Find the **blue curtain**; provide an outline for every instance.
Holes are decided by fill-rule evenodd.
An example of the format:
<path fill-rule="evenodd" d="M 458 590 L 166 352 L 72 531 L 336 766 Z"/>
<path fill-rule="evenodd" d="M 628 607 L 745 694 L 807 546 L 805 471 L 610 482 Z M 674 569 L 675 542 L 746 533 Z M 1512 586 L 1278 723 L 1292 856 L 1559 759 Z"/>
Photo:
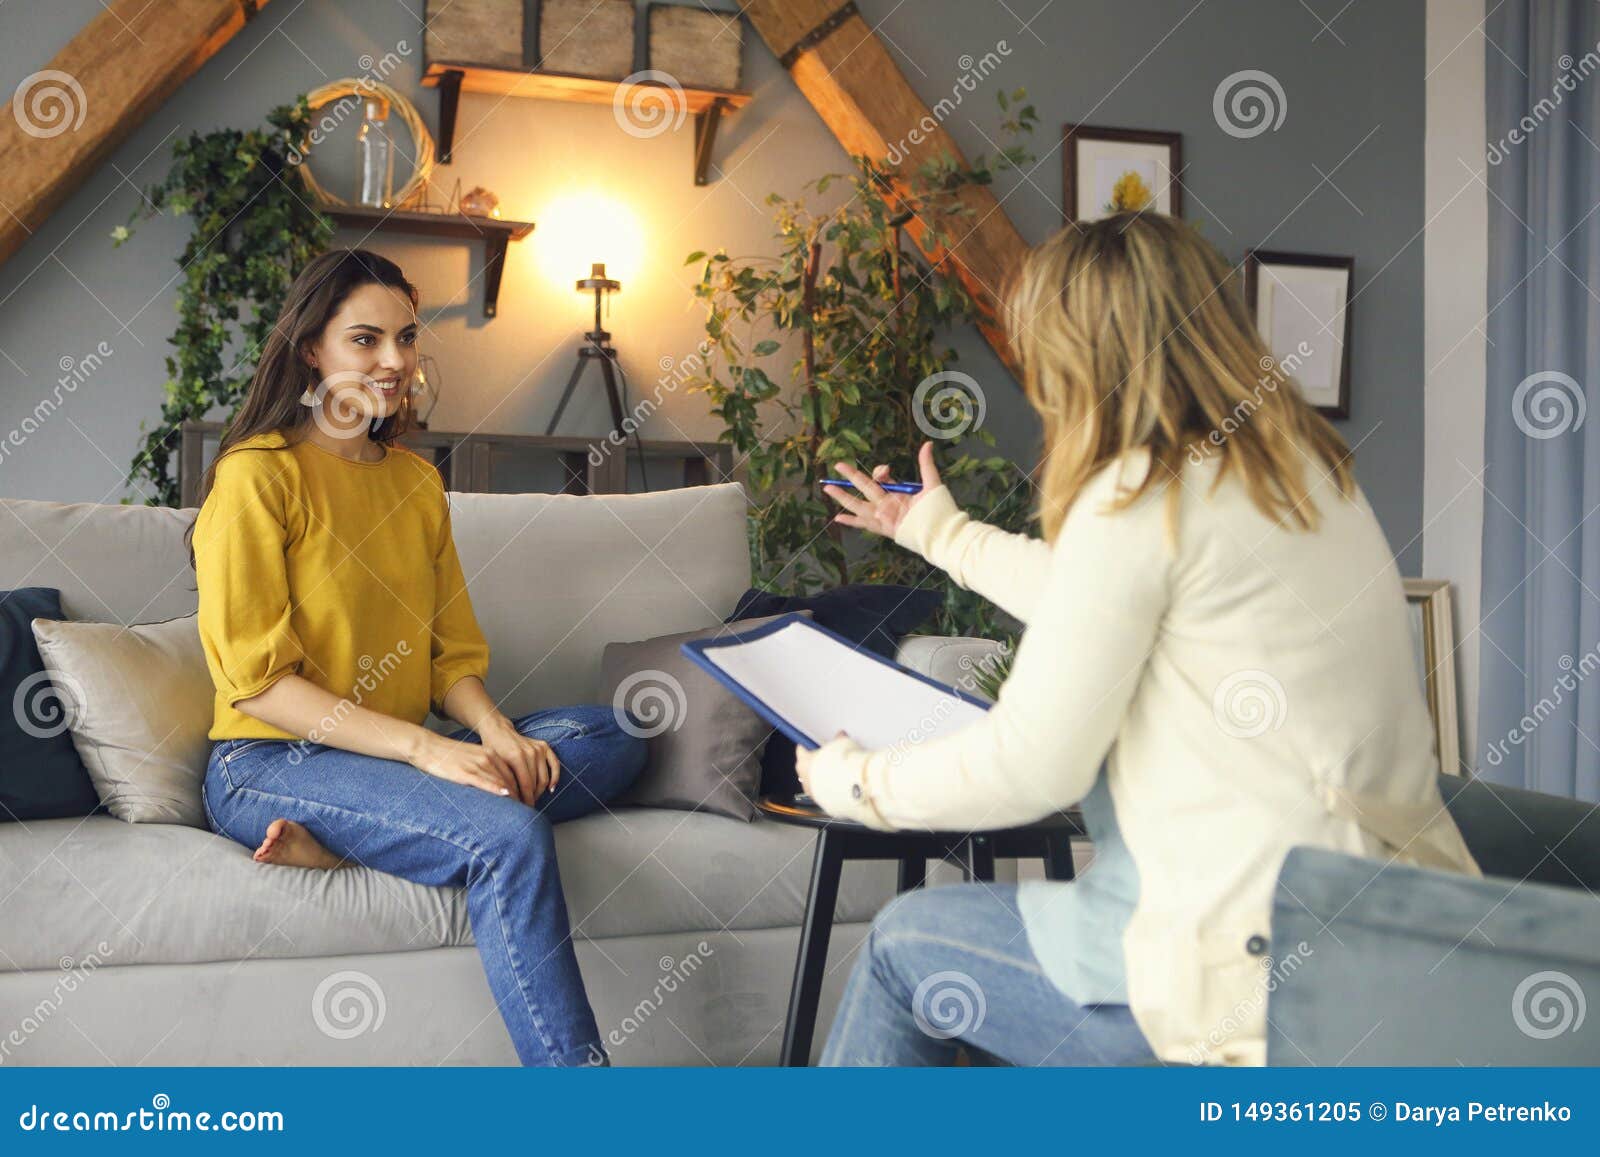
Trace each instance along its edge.
<path fill-rule="evenodd" d="M 1492 781 L 1600 801 L 1600 516 L 1600 342 L 1600 33 L 1600 15 L 1591 0 L 1503 0 L 1485 23 L 1488 162 L 1487 385 L 1482 623 L 1478 771 Z"/>

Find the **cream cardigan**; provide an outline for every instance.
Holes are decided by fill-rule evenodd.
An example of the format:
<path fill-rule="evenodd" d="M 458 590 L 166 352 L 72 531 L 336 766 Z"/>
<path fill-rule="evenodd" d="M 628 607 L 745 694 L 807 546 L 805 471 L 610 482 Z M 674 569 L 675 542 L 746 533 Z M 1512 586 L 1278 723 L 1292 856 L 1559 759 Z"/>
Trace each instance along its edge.
<path fill-rule="evenodd" d="M 843 737 L 818 749 L 808 777 L 813 795 L 826 811 L 881 829 L 979 830 L 1025 824 L 1083 799 L 1103 763 L 1119 823 L 1139 876 L 1139 899 L 1123 937 L 1129 1007 L 1159 1058 L 1181 1062 L 1264 1063 L 1266 997 L 1273 985 L 1272 958 L 1297 949 L 1270 943 L 1270 909 L 1277 873 L 1288 848 L 1308 844 L 1399 863 L 1480 874 L 1438 792 L 1431 722 L 1418 678 L 1402 586 L 1391 550 L 1363 494 L 1347 500 L 1325 479 L 1311 493 L 1322 520 L 1316 532 L 1289 530 L 1264 518 L 1232 476 L 1217 486 L 1215 460 L 1184 468 L 1172 543 L 1168 536 L 1166 493 L 1159 490 L 1120 512 L 1108 512 L 1107 500 L 1149 466 L 1143 454 L 1097 474 L 1066 517 L 1054 546 L 969 520 L 942 486 L 924 494 L 898 527 L 895 539 L 1028 624 L 1002 692 L 984 720 L 945 738 L 870 753 Z M 1061 986 L 1067 922 L 1055 928 L 1050 904 L 1028 904 L 1028 936 L 1047 973 Z"/>

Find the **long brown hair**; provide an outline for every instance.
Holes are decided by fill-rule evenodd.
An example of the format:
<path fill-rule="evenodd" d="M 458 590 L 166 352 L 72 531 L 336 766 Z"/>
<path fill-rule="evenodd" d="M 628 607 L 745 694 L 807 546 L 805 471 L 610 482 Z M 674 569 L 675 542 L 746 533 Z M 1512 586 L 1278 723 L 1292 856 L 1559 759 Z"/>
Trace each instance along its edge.
<path fill-rule="evenodd" d="M 354 290 L 365 285 L 380 285 L 404 291 L 415 311 L 419 299 L 417 290 L 395 263 L 366 249 L 329 250 L 307 263 L 287 292 L 284 305 L 263 348 L 244 401 L 224 431 L 216 457 L 204 474 L 198 504 L 202 507 L 214 484 L 217 465 L 238 442 L 263 433 L 281 431 L 292 441 L 297 430 L 313 420 L 310 408 L 301 402 L 303 392 L 317 388 L 318 376 L 304 356 L 321 336 L 331 318 Z M 412 429 L 415 415 L 409 391 L 395 413 L 381 420 L 367 433 L 369 440 L 389 445 Z M 185 535 L 192 570 L 195 564 L 192 521 Z"/>
<path fill-rule="evenodd" d="M 1305 402 L 1290 377 L 1297 360 L 1274 360 L 1251 319 L 1233 267 L 1188 224 L 1144 210 L 1069 226 L 1030 253 L 1007 303 L 1008 333 L 1022 361 L 1026 394 L 1043 421 L 1046 451 L 1040 474 L 1040 520 L 1045 539 L 1053 540 L 1068 510 L 1095 472 L 1133 450 L 1148 449 L 1152 461 L 1145 477 L 1119 494 L 1112 509 L 1124 508 L 1153 488 L 1172 485 L 1189 459 L 1220 457 L 1216 481 L 1235 471 L 1264 516 L 1314 530 L 1320 515 L 1308 498 L 1307 469 L 1326 473 L 1347 498 L 1355 491 L 1349 448 L 1333 427 Z M 1178 487 L 1168 491 L 1169 514 L 1175 516 Z"/>

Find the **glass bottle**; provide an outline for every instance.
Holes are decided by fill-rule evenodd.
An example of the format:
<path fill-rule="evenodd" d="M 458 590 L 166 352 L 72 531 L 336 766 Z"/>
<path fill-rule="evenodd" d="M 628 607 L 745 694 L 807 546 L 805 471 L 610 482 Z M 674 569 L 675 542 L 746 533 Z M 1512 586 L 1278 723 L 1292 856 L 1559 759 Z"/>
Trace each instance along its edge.
<path fill-rule="evenodd" d="M 378 208 L 387 208 L 391 206 L 394 159 L 394 149 L 388 126 L 389 107 L 386 99 L 374 96 L 365 99 L 365 113 L 359 136 L 362 161 L 361 204 Z"/>

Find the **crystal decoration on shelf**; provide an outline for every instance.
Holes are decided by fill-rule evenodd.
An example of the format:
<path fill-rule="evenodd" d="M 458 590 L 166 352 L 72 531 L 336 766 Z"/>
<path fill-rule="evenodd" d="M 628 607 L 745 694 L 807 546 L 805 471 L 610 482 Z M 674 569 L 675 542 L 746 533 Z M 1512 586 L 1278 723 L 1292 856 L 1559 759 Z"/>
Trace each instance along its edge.
<path fill-rule="evenodd" d="M 429 355 L 420 355 L 411 391 L 411 400 L 418 428 L 427 429 L 427 419 L 437 404 L 442 392 L 442 378 L 435 359 Z"/>
<path fill-rule="evenodd" d="M 460 211 L 465 215 L 496 218 L 500 216 L 498 197 L 491 191 L 481 186 L 476 186 L 467 193 L 461 196 L 459 200 Z"/>

